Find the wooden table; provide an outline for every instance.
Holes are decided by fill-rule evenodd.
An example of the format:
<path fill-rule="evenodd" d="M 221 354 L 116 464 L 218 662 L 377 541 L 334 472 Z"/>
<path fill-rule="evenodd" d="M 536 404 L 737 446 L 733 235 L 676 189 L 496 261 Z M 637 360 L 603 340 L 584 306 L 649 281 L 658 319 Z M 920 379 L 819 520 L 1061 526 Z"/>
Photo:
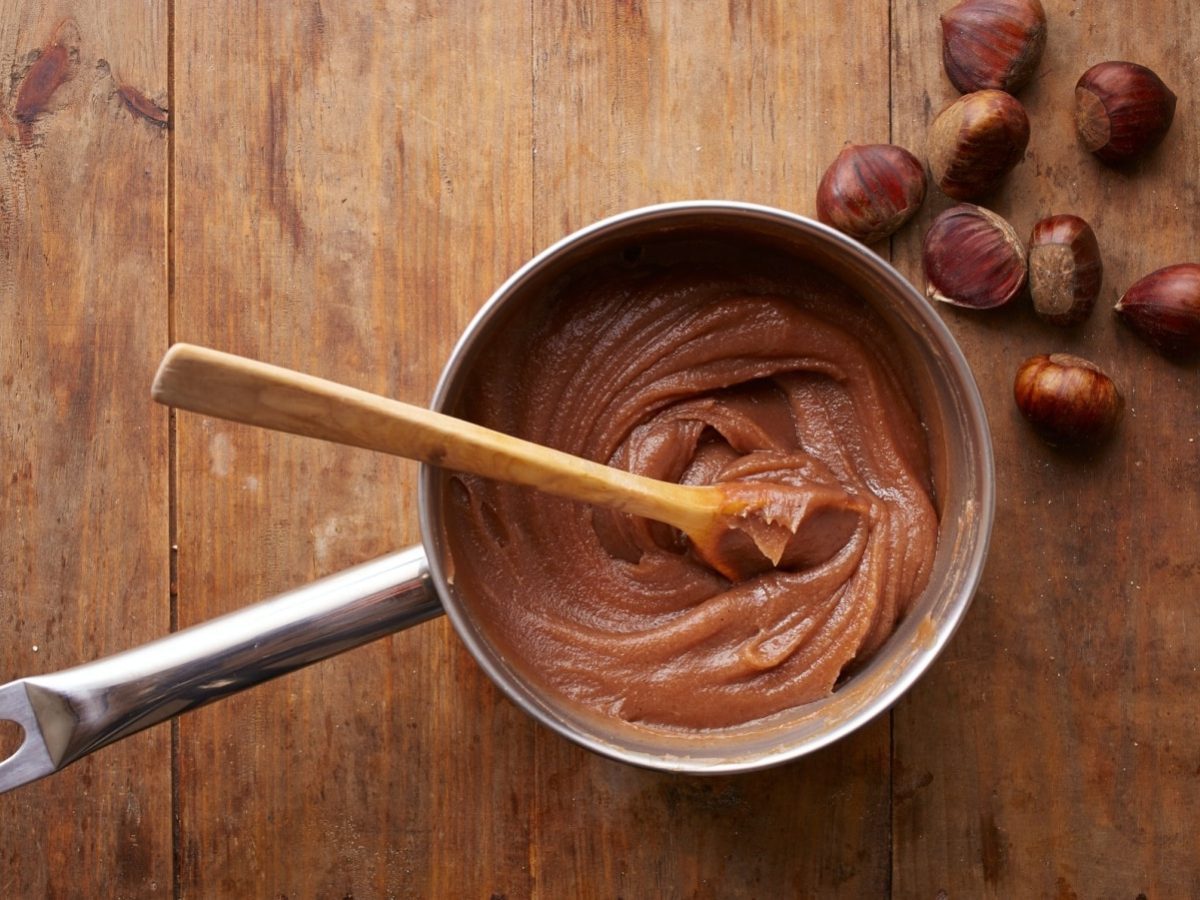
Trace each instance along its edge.
<path fill-rule="evenodd" d="M 817 178 L 845 142 L 897 141 L 922 154 L 930 118 L 955 93 L 942 72 L 937 14 L 948 2 L 380 2 L 6 2 L 0 3 L 0 48 L 9 76 L 0 106 L 0 612 L 0 682 L 109 654 L 417 541 L 413 464 L 163 410 L 147 392 L 161 352 L 176 338 L 257 356 L 411 401 L 424 403 L 457 334 L 496 285 L 538 249 L 596 218 L 651 202 L 696 197 L 739 198 L 812 214 Z M 963 626 L 935 667 L 895 709 L 836 746 L 774 771 L 710 779 L 653 774 L 595 757 L 539 727 L 499 695 L 441 618 L 137 735 L 39 783 L 0 797 L 0 896 L 377 897 L 1183 897 L 1200 895 L 1200 723 L 1197 368 L 1164 362 L 1118 324 L 1109 309 L 1132 280 L 1164 264 L 1200 258 L 1200 19 L 1190 1 L 1047 3 L 1050 42 L 1035 83 L 1022 94 L 1034 127 L 1026 159 L 991 205 L 1024 233 L 1047 212 L 1078 212 L 1097 228 L 1108 269 L 1099 308 L 1084 326 L 1068 332 L 1037 322 L 1026 302 L 986 315 L 941 310 L 976 370 L 995 436 L 999 506 L 986 577 Z M 1091 63 L 1125 57 L 1152 65 L 1181 96 L 1175 125 L 1158 153 L 1129 171 L 1106 170 L 1076 146 L 1070 123 L 1073 82 Z M 1090 357 L 1112 372 L 1128 403 L 1117 437 L 1086 458 L 1054 452 L 1030 435 L 1011 401 L 1012 374 L 1025 356 L 1062 348 Z M 950 201 L 934 191 L 916 223 L 880 250 L 917 282 L 924 227 Z"/>

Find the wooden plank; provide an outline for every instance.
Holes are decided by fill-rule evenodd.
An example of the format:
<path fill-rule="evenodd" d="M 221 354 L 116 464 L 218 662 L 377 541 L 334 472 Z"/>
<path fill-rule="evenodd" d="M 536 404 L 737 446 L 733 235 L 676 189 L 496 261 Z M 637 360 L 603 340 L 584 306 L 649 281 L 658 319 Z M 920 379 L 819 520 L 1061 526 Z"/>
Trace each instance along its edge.
<path fill-rule="evenodd" d="M 178 337 L 300 368 L 417 403 L 426 401 L 455 337 L 485 298 L 531 252 L 530 39 L 527 11 L 485 4 L 406 2 L 364 8 L 349 3 L 178 4 L 176 38 L 178 104 L 176 220 Z M 524 784 L 533 725 L 499 697 L 442 620 L 361 649 L 188 717 L 180 721 L 180 888 L 186 896 L 485 896 L 503 884 L 513 897 L 527 894 Z M 179 618 L 187 624 L 416 541 L 414 464 L 179 415 Z"/>
<path fill-rule="evenodd" d="M 828 3 L 762 4 L 584 3 L 535 5 L 534 131 L 538 245 L 599 217 L 652 202 L 706 197 L 757 201 L 812 214 L 819 175 L 845 143 L 887 140 L 887 3 Z M 542 896 L 648 896 L 664 891 L 677 896 L 883 896 L 889 880 L 889 727 L 886 716 L 837 746 L 792 765 L 755 775 L 707 780 L 647 773 L 598 759 L 547 733 L 536 734 L 532 871 Z"/>
<path fill-rule="evenodd" d="M 0 423 L 0 613 L 6 623 L 0 643 L 0 682 L 71 666 L 165 634 L 170 626 L 167 415 L 148 400 L 148 387 L 167 332 L 166 243 L 166 158 L 167 28 L 165 4 L 129 1 L 108 4 L 0 2 L 0 63 L 8 76 L 0 106 L 0 384 L 4 399 Z M 0 895 L 7 897 L 144 896 L 166 891 L 171 884 L 170 729 L 158 728 L 111 747 L 48 779 L 0 797 Z"/>
<path fill-rule="evenodd" d="M 1037 322 L 1026 302 L 993 315 L 942 311 L 976 370 L 995 436 L 999 501 L 995 534 L 983 589 L 945 657 L 896 711 L 895 846 L 895 896 L 1195 896 L 1200 893 L 1200 842 L 1191 823 L 1200 797 L 1196 753 L 1198 673 L 1191 636 L 1196 627 L 1197 436 L 1200 431 L 1194 368 L 1160 360 L 1115 321 L 1110 307 L 1135 278 L 1168 263 L 1195 259 L 1200 226 L 1193 214 L 1200 164 L 1194 130 L 1195 47 L 1200 46 L 1200 25 L 1186 0 L 1155 0 L 1128 8 L 1047 0 L 1048 48 L 1034 84 L 1023 94 L 1033 127 L 1028 156 L 993 202 L 1024 238 L 1038 216 L 1071 211 L 1091 221 L 1097 232 L 1107 267 L 1100 303 L 1087 324 L 1068 332 Z M 1126 172 L 1107 170 L 1077 147 L 1070 122 L 1074 83 L 1086 67 L 1106 59 L 1130 59 L 1152 66 L 1181 95 L 1175 125 L 1157 154 Z M 1092 359 L 1110 372 L 1127 398 L 1127 414 L 1116 439 L 1086 460 L 1051 451 L 1030 435 L 1011 401 L 1012 376 L 1026 355 L 1064 349 Z M 955 93 L 941 71 L 936 10 L 916 3 L 894 5 L 893 102 L 897 139 L 920 152 L 929 118 Z M 919 279 L 919 244 L 925 225 L 949 201 L 936 195 L 917 224 L 896 242 L 898 264 Z"/>
<path fill-rule="evenodd" d="M 453 6 L 401 10 L 366 24 L 347 14 L 296 8 L 269 20 L 235 8 L 179 14 L 179 104 L 196 115 L 178 129 L 179 336 L 264 356 L 416 400 L 426 392 L 455 331 L 502 274 L 538 245 L 598 215 L 657 199 L 701 194 L 740 196 L 809 210 L 818 174 L 848 133 L 881 140 L 888 129 L 884 100 L 802 77 L 813 54 L 830 53 L 852 77 L 885 78 L 885 29 L 862 34 L 816 7 L 742 14 L 706 8 L 702 29 L 666 5 L 648 10 L 583 3 L 562 13 L 538 8 L 535 26 Z M 195 715 L 181 722 L 182 883 L 186 892 L 390 890 L 423 894 L 559 894 L 584 885 L 599 892 L 727 882 L 732 890 L 826 883 L 850 895 L 885 883 L 887 823 L 887 720 L 812 762 L 751 779 L 702 782 L 649 775 L 590 756 L 530 724 L 497 695 L 442 626 L 429 626 Z M 180 606 L 189 620 L 324 571 L 316 550 L 339 537 L 324 561 L 330 569 L 413 538 L 410 508 L 411 470 L 399 464 L 180 417 Z M 400 222 L 401 246 L 367 244 L 373 277 L 338 262 L 342 243 L 371 229 Z M 655 843 L 638 838 L 685 824 L 672 856 L 650 862 Z M 404 363 L 372 339 L 402 327 Z M 419 303 L 395 306 L 393 285 L 428 288 Z M 349 353 L 313 352 L 330 336 L 349 343 Z M 730 51 L 729 69 L 712 67 L 713 43 Z M 807 109 L 824 122 L 817 137 L 803 129 Z M 528 49 L 535 65 L 531 145 Z M 762 847 L 752 856 L 734 852 L 746 835 Z M 336 315 L 320 298 L 347 298 Z M 795 858 L 797 833 L 807 842 L 804 861 Z M 302 486 L 317 473 L 320 492 Z"/>

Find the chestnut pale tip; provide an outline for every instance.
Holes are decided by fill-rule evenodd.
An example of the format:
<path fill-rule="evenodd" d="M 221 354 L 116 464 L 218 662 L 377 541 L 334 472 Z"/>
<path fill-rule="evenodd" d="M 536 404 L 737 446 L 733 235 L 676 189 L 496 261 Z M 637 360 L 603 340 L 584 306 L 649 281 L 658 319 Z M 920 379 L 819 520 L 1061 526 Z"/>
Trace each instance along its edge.
<path fill-rule="evenodd" d="M 1056 325 L 1069 326 L 1083 321 L 1091 312 L 1099 295 L 1103 274 L 1103 268 L 1098 241 L 1090 225 L 1080 217 L 1068 214 L 1046 216 L 1035 224 L 1029 241 L 1028 258 L 1030 293 L 1035 311 L 1041 318 Z"/>
<path fill-rule="evenodd" d="M 937 186 L 948 196 L 959 201 L 971 201 L 984 197 L 996 189 L 1005 177 L 1023 159 L 1030 137 L 1030 125 L 1027 113 L 1020 101 L 1002 90 L 986 89 L 964 95 L 949 105 L 934 119 L 929 131 L 928 152 L 931 175 Z"/>
<path fill-rule="evenodd" d="M 1172 123 L 1177 101 L 1176 96 L 1153 70 L 1140 64 L 1122 61 L 1106 61 L 1092 66 L 1078 80 L 1075 93 L 1075 126 L 1081 145 L 1110 166 L 1128 163 L 1149 153 L 1163 141 Z"/>

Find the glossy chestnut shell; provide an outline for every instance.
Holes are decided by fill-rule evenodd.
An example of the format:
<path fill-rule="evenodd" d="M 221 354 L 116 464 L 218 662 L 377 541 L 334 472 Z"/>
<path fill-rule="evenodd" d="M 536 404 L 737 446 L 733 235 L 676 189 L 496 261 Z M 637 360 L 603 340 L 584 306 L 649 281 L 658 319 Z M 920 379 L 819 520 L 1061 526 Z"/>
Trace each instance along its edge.
<path fill-rule="evenodd" d="M 949 79 L 960 92 L 966 93 L 989 88 L 1015 93 L 1031 79 L 1043 54 L 1046 41 L 1046 15 L 1040 0 L 964 0 L 940 16 L 943 35 L 943 64 Z"/>
<path fill-rule="evenodd" d="M 1033 226 L 1028 248 L 1029 282 L 1033 306 L 1039 316 L 1054 324 L 1066 326 L 1077 324 L 1087 318 L 1096 303 L 1102 283 L 1103 267 L 1099 245 L 1094 231 L 1084 219 L 1069 213 L 1044 217 Z"/>
<path fill-rule="evenodd" d="M 1113 165 L 1128 163 L 1147 154 L 1160 144 L 1168 132 L 1173 120 L 1177 98 L 1155 72 L 1139 64 L 1121 61 L 1101 62 L 1087 70 L 1078 81 L 1075 94 L 1075 117 L 1076 131 L 1083 146 L 1103 162 Z"/>
<path fill-rule="evenodd" d="M 821 221 L 864 243 L 877 242 L 893 234 L 916 214 L 925 198 L 927 181 L 924 166 L 912 153 L 900 146 L 888 144 L 846 146 L 825 172 L 819 184 L 817 196 L 817 215 Z"/>
<path fill-rule="evenodd" d="M 1027 261 L 1023 244 L 1010 224 L 992 211 L 970 204 L 960 204 L 946 210 L 935 219 L 926 234 L 922 253 L 927 285 L 926 294 L 931 299 L 973 309 L 987 309 L 1007 304 L 1020 294 L 1026 283 Z"/>
<path fill-rule="evenodd" d="M 1050 443 L 1061 446 L 1080 446 L 1100 440 L 1113 430 L 1123 411 L 1124 401 L 1113 380 L 1093 363 L 1080 357 L 1064 353 L 1055 353 L 1035 356 L 1025 360 L 1019 368 L 1014 382 L 1014 399 L 1019 409 L 1040 436 Z"/>
<path fill-rule="evenodd" d="M 1023 104 L 1005 91 L 987 89 L 964 95 L 944 109 L 931 124 L 929 140 L 929 163 L 933 179 L 940 189 L 951 198 L 962 201 L 976 200 L 991 193 L 1024 156 L 1030 135 L 1030 123 Z"/>
<path fill-rule="evenodd" d="M 1195 355 L 1200 349 L 1200 263 L 1182 263 L 1168 266 L 1155 271 L 1135 282 L 1125 293 L 1114 308 L 1122 322 L 1158 351 L 1166 356 L 1181 358 Z"/>

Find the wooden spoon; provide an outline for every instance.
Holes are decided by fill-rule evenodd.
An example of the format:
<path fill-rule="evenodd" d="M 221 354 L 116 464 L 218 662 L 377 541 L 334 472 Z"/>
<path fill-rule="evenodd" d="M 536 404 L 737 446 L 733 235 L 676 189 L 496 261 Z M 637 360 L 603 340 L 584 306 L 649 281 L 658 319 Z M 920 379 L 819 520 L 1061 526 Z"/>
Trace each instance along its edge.
<path fill-rule="evenodd" d="M 152 395 L 158 402 L 206 415 L 401 456 L 432 465 L 531 487 L 559 496 L 649 518 L 677 528 L 688 537 L 697 556 L 725 577 L 738 581 L 779 564 L 800 568 L 826 560 L 848 540 L 865 508 L 838 488 L 816 485 L 804 488 L 763 482 L 743 482 L 709 485 L 683 485 L 644 477 L 501 433 L 460 419 L 277 366 L 194 345 L 177 342 L 166 353 L 153 384 Z"/>

